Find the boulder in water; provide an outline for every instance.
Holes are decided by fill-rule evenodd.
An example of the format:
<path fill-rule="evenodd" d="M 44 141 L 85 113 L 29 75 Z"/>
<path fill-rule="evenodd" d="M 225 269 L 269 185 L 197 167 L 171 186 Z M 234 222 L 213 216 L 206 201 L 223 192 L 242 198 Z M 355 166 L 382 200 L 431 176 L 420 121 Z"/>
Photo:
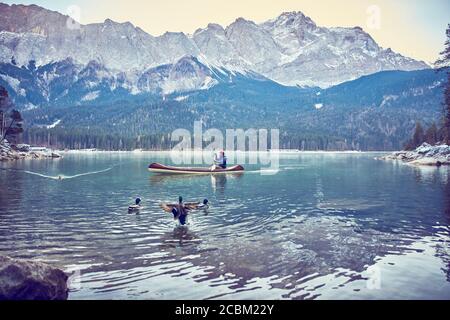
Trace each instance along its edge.
<path fill-rule="evenodd" d="M 0 256 L 0 300 L 66 300 L 68 296 L 68 288 L 67 284 L 68 276 L 62 270 L 40 262 L 15 259 L 5 256 Z"/>

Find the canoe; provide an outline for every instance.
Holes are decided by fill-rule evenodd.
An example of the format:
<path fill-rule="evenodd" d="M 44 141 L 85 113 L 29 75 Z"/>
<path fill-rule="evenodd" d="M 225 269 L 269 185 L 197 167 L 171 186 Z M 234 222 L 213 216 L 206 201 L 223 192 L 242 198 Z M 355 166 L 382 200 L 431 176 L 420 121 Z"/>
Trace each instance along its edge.
<path fill-rule="evenodd" d="M 240 165 L 230 167 L 223 169 L 221 168 L 213 170 L 209 167 L 178 167 L 168 166 L 157 163 L 153 163 L 149 165 L 148 170 L 151 172 L 157 173 L 176 174 L 213 174 L 230 173 L 243 172 L 244 168 Z"/>

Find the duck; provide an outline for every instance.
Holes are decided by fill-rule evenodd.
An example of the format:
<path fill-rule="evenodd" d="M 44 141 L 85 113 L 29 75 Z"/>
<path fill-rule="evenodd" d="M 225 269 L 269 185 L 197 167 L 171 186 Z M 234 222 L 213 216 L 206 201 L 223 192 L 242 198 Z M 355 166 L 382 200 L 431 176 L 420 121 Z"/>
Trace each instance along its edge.
<path fill-rule="evenodd" d="M 134 212 L 138 212 L 142 207 L 140 204 L 141 200 L 142 199 L 138 197 L 137 199 L 136 197 L 135 203 L 134 205 L 130 205 L 128 208 L 128 212 L 130 213 Z"/>

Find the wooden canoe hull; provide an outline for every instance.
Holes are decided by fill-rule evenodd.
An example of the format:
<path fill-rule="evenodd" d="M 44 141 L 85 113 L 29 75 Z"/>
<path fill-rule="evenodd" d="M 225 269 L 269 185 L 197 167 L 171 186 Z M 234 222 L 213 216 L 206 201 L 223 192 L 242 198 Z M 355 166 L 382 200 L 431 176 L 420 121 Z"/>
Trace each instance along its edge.
<path fill-rule="evenodd" d="M 148 170 L 155 173 L 174 174 L 219 174 L 230 173 L 243 172 L 244 168 L 240 165 L 229 167 L 225 169 L 216 169 L 212 171 L 210 168 L 198 167 L 176 167 L 168 166 L 157 163 L 153 163 L 149 165 Z"/>

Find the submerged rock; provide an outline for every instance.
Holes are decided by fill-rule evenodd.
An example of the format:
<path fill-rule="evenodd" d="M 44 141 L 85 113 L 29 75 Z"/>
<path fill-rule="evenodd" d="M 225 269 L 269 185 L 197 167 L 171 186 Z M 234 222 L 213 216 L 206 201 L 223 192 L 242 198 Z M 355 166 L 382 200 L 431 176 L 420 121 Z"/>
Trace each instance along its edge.
<path fill-rule="evenodd" d="M 427 143 L 424 143 L 413 151 L 405 151 L 395 152 L 391 154 L 378 158 L 384 160 L 398 160 L 413 165 L 439 166 L 444 165 L 450 165 L 450 146 L 445 144 L 437 145 L 433 146 Z"/>
<path fill-rule="evenodd" d="M 67 284 L 68 276 L 62 270 L 43 263 L 16 259 L 4 256 L 0 256 L 0 300 L 66 300 L 68 296 L 68 288 Z"/>

